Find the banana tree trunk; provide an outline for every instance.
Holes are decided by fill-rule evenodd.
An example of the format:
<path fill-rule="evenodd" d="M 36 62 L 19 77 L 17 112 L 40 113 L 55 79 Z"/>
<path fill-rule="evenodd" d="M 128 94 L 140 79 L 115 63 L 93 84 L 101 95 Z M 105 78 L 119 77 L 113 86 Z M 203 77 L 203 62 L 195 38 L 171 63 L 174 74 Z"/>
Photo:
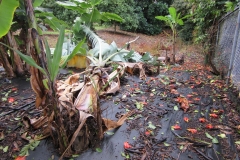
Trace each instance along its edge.
<path fill-rule="evenodd" d="M 10 77 L 15 77 L 15 74 L 11 65 L 9 61 L 9 58 L 7 53 L 6 50 L 3 45 L 0 45 L 0 61 L 3 65 L 3 66 L 6 71 L 7 75 Z"/>
<path fill-rule="evenodd" d="M 11 54 L 12 67 L 14 72 L 19 76 L 23 76 L 24 75 L 23 64 L 21 59 L 17 53 L 13 50 L 10 50 Z M 9 43 L 9 47 L 10 45 L 13 49 L 18 50 L 18 47 L 15 39 L 10 30 L 7 34 L 8 41 Z"/>
<path fill-rule="evenodd" d="M 176 30 L 177 29 L 173 28 L 173 43 L 172 48 L 173 46 L 172 53 L 173 51 L 172 56 L 172 62 L 175 64 L 176 59 L 175 61 L 176 49 Z"/>

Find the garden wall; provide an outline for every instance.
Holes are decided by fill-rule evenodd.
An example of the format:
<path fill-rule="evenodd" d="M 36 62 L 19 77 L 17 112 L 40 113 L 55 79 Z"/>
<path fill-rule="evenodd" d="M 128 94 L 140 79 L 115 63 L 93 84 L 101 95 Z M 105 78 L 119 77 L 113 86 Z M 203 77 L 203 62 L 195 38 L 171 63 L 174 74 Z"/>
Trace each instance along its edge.
<path fill-rule="evenodd" d="M 216 44 L 216 51 L 214 61 L 214 63 L 218 70 L 224 73 L 225 77 L 230 77 L 230 79 L 233 83 L 239 90 L 240 88 L 240 32 L 237 21 L 240 17 L 238 14 L 239 14 L 239 8 L 236 8 L 233 12 L 226 14 L 219 22 L 217 39 Z"/>

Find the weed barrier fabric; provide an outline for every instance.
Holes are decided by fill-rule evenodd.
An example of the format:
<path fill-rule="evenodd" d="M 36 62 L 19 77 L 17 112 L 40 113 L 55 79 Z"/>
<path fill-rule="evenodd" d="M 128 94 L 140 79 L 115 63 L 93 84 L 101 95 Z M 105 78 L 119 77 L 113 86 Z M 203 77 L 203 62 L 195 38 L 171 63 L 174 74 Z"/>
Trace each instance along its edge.
<path fill-rule="evenodd" d="M 181 73 L 176 74 L 178 77 L 173 77 L 162 75 L 155 79 L 147 77 L 145 81 L 141 80 L 136 76 L 126 76 L 121 79 L 121 88 L 118 93 L 101 98 L 100 103 L 102 111 L 102 116 L 112 120 L 116 120 L 129 110 L 135 110 L 137 112 L 132 116 L 119 128 L 106 133 L 99 147 L 102 152 L 98 152 L 92 149 L 87 150 L 73 159 L 80 160 L 120 160 L 127 159 L 125 155 L 130 155 L 130 159 L 141 159 L 146 154 L 147 159 L 162 159 L 166 160 L 170 159 L 191 160 L 210 159 L 208 160 L 222 159 L 223 149 L 222 140 L 218 138 L 219 143 L 211 146 L 195 144 L 195 142 L 187 141 L 193 139 L 192 135 L 186 134 L 188 128 L 197 128 L 199 133 L 204 125 L 199 123 L 198 120 L 201 116 L 209 119 L 209 113 L 214 108 L 219 108 L 219 106 L 214 105 L 213 100 L 209 97 L 202 94 L 208 91 L 208 87 L 204 88 L 199 87 L 198 98 L 201 100 L 194 104 L 194 110 L 190 107 L 190 111 L 184 112 L 174 100 L 178 95 L 171 94 L 167 85 L 171 84 L 172 83 L 178 83 L 177 91 L 182 95 L 186 96 L 192 92 L 196 92 L 196 88 L 190 88 L 185 84 L 188 80 L 191 73 L 185 72 L 183 78 L 180 77 Z M 44 139 L 34 151 L 30 151 L 30 154 L 27 158 L 27 160 L 38 160 L 54 158 L 58 160 L 59 156 L 56 150 L 51 143 L 51 140 L 47 142 Z M 234 145 L 235 140 L 231 135 L 227 135 L 228 144 L 236 158 L 238 160 L 238 155 L 237 150 Z M 144 107 L 136 110 L 136 106 L 137 102 L 143 102 L 144 101 L 148 102 Z M 165 81 L 169 81 L 166 86 L 158 81 L 161 76 Z M 124 142 L 128 142 L 132 148 L 124 149 Z M 195 137 L 199 139 L 206 138 L 204 131 L 202 134 Z M 182 128 L 178 130 L 173 130 L 172 127 L 177 124 Z M 184 121 L 184 117 L 188 117 L 192 123 L 187 123 Z M 157 128 L 151 129 L 149 124 L 150 122 Z M 152 131 L 150 135 L 146 135 L 148 131 Z M 209 133 L 216 132 L 210 130 Z M 209 143 L 212 140 L 207 139 Z M 136 90 L 137 87 L 141 90 Z M 201 112 L 206 111 L 204 114 Z M 228 122 L 225 118 L 224 121 Z"/>

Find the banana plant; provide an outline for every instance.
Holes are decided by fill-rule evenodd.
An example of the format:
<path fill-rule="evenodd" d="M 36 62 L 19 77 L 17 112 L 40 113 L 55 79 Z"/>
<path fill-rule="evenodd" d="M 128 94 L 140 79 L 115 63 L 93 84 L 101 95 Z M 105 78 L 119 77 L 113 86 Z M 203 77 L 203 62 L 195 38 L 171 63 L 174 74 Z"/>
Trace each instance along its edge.
<path fill-rule="evenodd" d="M 102 21 L 108 21 L 112 20 L 120 22 L 124 21 L 123 20 L 119 15 L 113 13 L 105 12 L 99 12 L 96 6 L 101 3 L 102 0 L 92 0 L 88 1 L 78 0 L 72 0 L 71 2 L 69 1 L 63 2 L 57 1 L 57 3 L 67 9 L 70 9 L 79 13 L 79 17 L 81 17 L 81 19 L 85 24 L 86 25 L 90 27 L 92 23 L 96 22 L 98 23 Z"/>
<path fill-rule="evenodd" d="M 184 25 L 183 19 L 187 18 L 188 17 L 190 16 L 188 15 L 181 18 L 181 13 L 177 13 L 176 9 L 173 7 L 169 7 L 169 15 L 163 16 L 156 16 L 155 18 L 162 21 L 166 21 L 165 22 L 169 27 L 170 25 L 170 27 L 172 31 L 172 37 L 173 45 L 172 43 L 173 51 L 173 58 L 172 56 L 173 63 L 175 63 L 175 59 L 176 51 L 175 47 L 177 35 L 177 25 Z"/>
<path fill-rule="evenodd" d="M 1 42 L 0 43 L 1 44 L 13 50 L 18 53 L 18 54 L 25 62 L 31 66 L 36 68 L 40 70 L 45 76 L 48 76 L 47 72 L 48 74 L 49 72 L 49 78 L 51 81 L 55 81 L 58 75 L 59 70 L 60 68 L 64 68 L 66 65 L 68 60 L 70 59 L 79 51 L 85 40 L 85 39 L 79 42 L 76 46 L 73 51 L 68 57 L 68 58 L 64 60 L 63 64 L 60 67 L 60 62 L 62 54 L 62 48 L 64 40 L 65 32 L 65 27 L 61 26 L 60 31 L 60 32 L 56 46 L 52 57 L 51 52 L 47 41 L 45 40 L 46 53 L 47 65 L 47 70 L 46 70 L 40 66 L 35 62 L 33 58 L 25 54 L 24 54 L 18 50 L 16 50 L 12 48 Z"/>

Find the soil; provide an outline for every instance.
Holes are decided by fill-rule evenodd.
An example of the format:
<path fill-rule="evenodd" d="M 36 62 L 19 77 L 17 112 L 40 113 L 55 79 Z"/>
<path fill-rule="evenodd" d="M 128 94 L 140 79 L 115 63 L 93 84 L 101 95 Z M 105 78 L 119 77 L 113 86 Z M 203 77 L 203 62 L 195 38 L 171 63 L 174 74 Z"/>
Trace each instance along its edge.
<path fill-rule="evenodd" d="M 225 85 L 225 81 L 214 75 L 210 72 L 211 70 L 203 65 L 204 58 L 199 47 L 192 45 L 186 45 L 178 41 L 178 55 L 185 54 L 184 64 L 161 67 L 160 74 L 157 73 L 157 68 L 153 66 L 147 65 L 149 69 L 147 80 L 139 80 L 137 71 L 134 75 L 125 73 L 121 80 L 121 90 L 115 94 L 102 97 L 100 101 L 103 117 L 116 120 L 125 113 L 130 110 L 135 110 L 135 114 L 128 118 L 125 124 L 116 130 L 106 133 L 100 147 L 101 153 L 91 149 L 72 159 L 137 159 L 168 160 L 172 159 L 181 160 L 193 159 L 198 160 L 206 159 L 213 160 L 228 160 L 239 159 L 240 145 L 234 142 L 240 141 L 240 136 L 238 126 L 240 129 L 240 102 L 238 96 L 238 91 L 231 85 Z M 0 107 L 0 148 L 1 160 L 12 159 L 18 155 L 21 148 L 29 142 L 22 138 L 23 133 L 28 132 L 28 139 L 40 133 L 35 130 L 26 128 L 22 121 L 23 117 L 37 118 L 42 112 L 34 108 L 34 100 L 35 96 L 31 89 L 28 76 L 19 78 L 9 79 L 4 72 L 1 68 L 0 73 L 0 88 L 1 92 Z M 153 54 L 164 55 L 164 51 L 160 51 L 160 42 L 168 41 L 168 37 L 163 34 L 155 36 L 148 36 L 141 34 L 131 33 L 120 31 L 114 33 L 112 29 L 103 30 L 96 32 L 109 43 L 114 40 L 118 46 L 122 46 L 127 42 L 132 40 L 139 36 L 139 39 L 131 45 L 131 48 L 139 52 L 149 52 Z M 55 159 L 59 158 L 57 151 L 51 144 L 51 140 L 45 141 L 43 140 L 35 150 L 29 152 L 30 154 L 26 159 Z M 75 69 L 70 69 L 76 72 L 81 72 Z M 66 74 L 61 74 L 61 77 L 66 77 Z M 72 73 L 68 71 L 62 73 Z"/>

